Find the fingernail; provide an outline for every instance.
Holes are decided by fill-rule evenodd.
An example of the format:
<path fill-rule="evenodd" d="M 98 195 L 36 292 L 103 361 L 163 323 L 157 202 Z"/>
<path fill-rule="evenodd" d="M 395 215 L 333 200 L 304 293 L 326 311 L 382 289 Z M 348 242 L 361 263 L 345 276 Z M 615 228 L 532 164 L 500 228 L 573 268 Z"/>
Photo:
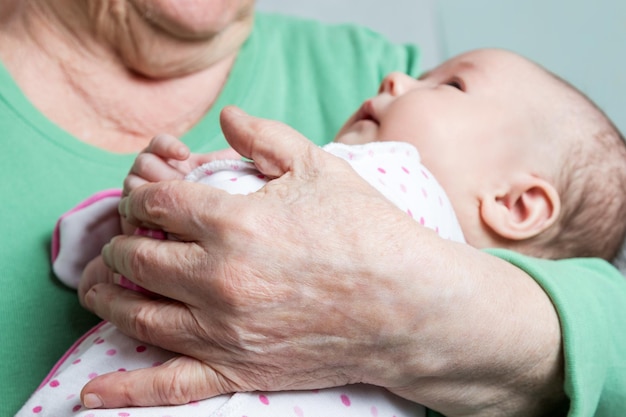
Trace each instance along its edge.
<path fill-rule="evenodd" d="M 86 307 L 90 309 L 93 307 L 93 303 L 95 296 L 95 291 L 92 286 L 85 294 L 83 298 L 83 302 Z"/>
<path fill-rule="evenodd" d="M 106 243 L 102 248 L 101 252 L 103 263 L 104 261 L 105 265 L 110 266 L 109 261 L 110 243 Z"/>
<path fill-rule="evenodd" d="M 124 218 L 128 217 L 127 216 L 126 211 L 127 213 L 127 207 L 128 197 L 122 197 L 118 205 L 118 213 Z"/>
<path fill-rule="evenodd" d="M 247 114 L 240 108 L 236 106 L 229 106 L 229 110 L 233 116 L 243 116 Z"/>
<path fill-rule="evenodd" d="M 100 408 L 104 405 L 102 400 L 98 395 L 91 393 L 89 393 L 83 396 L 83 405 L 87 408 Z"/>

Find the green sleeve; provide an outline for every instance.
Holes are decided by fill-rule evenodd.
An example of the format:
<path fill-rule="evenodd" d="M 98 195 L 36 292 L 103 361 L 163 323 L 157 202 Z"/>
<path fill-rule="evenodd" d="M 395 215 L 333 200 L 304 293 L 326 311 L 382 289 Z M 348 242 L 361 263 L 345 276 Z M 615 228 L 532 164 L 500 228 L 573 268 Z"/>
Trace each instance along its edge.
<path fill-rule="evenodd" d="M 565 362 L 565 391 L 570 400 L 569 417 L 612 417 L 626 415 L 626 287 L 626 279 L 607 262 L 597 259 L 570 259 L 555 261 L 530 258 L 505 250 L 495 250 L 491 253 L 517 266 L 531 275 L 550 297 L 557 311 L 561 325 Z"/>

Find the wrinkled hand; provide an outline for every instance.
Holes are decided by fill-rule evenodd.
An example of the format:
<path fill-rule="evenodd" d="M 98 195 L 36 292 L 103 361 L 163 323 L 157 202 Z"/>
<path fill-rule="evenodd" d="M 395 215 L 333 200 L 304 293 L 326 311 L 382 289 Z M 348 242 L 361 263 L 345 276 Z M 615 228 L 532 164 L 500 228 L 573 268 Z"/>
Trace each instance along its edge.
<path fill-rule="evenodd" d="M 259 170 L 274 180 L 249 196 L 233 195 L 199 184 L 176 181 L 144 185 L 132 191 L 120 204 L 120 214 L 133 224 L 162 229 L 177 240 L 161 241 L 138 236 L 118 236 L 104 248 L 102 257 L 89 264 L 79 291 L 83 305 L 137 339 L 186 355 L 155 368 L 105 375 L 89 382 L 81 395 L 86 405 L 110 406 L 176 404 L 236 391 L 310 389 L 360 382 L 385 386 L 398 394 L 451 415 L 514 415 L 506 412 L 526 407 L 560 376 L 558 320 L 548 299 L 532 280 L 511 265 L 463 245 L 445 242 L 396 208 L 353 172 L 347 163 L 319 149 L 290 128 L 278 123 L 249 117 L 233 107 L 222 112 L 222 126 L 227 139 L 239 153 L 254 160 Z M 114 285 L 116 273 L 165 298 L 150 298 Z M 530 324 L 513 326 L 507 320 L 519 323 L 517 313 Z M 524 294 L 524 303 L 514 301 Z M 512 318 L 500 312 L 514 312 Z M 516 383 L 525 388 L 518 393 Z"/>
<path fill-rule="evenodd" d="M 234 108 L 223 112 L 224 132 L 238 152 L 254 160 L 260 171 L 271 178 L 281 177 L 251 196 L 232 196 L 204 185 L 176 181 L 145 185 L 134 190 L 120 205 L 120 212 L 129 223 L 165 230 L 176 241 L 159 241 L 133 236 L 119 236 L 102 250 L 105 264 L 142 287 L 177 301 L 148 299 L 110 285 L 90 285 L 110 278 L 98 260 L 88 268 L 80 290 L 85 305 L 135 338 L 199 359 L 197 364 L 186 358 L 169 365 L 171 371 L 162 374 L 168 386 L 188 387 L 171 393 L 159 392 L 157 399 L 140 397 L 146 374 L 156 375 L 156 369 L 126 374 L 125 384 L 117 384 L 123 395 L 105 399 L 106 407 L 157 402 L 183 402 L 227 392 L 257 389 L 290 389 L 340 385 L 364 380 L 361 369 L 387 324 L 371 309 L 381 291 L 361 278 L 373 273 L 362 264 L 379 246 L 365 237 L 372 230 L 371 217 L 386 212 L 389 221 L 411 221 L 354 173 L 345 162 L 323 151 L 283 124 L 242 116 Z M 377 237 L 401 243 L 381 222 Z M 344 191 L 330 195 L 319 190 L 336 185 Z M 319 199 L 328 199 L 328 204 L 322 205 Z M 365 203 L 369 211 L 358 208 Z M 314 222 L 313 228 L 302 220 Z M 346 251 L 346 240 L 352 247 Z"/>

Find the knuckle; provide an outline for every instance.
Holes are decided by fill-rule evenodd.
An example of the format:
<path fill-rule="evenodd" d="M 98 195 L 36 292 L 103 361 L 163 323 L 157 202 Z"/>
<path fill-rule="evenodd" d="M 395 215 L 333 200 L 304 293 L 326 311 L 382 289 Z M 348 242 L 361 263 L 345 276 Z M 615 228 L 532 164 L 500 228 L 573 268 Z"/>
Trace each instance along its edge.
<path fill-rule="evenodd" d="M 133 251 L 129 252 L 126 257 L 127 263 L 125 270 L 131 272 L 129 274 L 138 285 L 142 285 L 146 280 L 146 265 L 150 265 L 154 258 L 154 253 L 146 246 L 148 246 L 144 240 L 139 240 Z"/>
<path fill-rule="evenodd" d="M 216 298 L 224 304 L 233 308 L 237 309 L 241 307 L 243 303 L 242 298 L 242 287 L 240 279 L 219 279 L 216 283 L 215 288 Z"/>
<path fill-rule="evenodd" d="M 264 277 L 254 273 L 248 268 L 232 267 L 229 265 L 224 265 L 222 269 L 221 278 L 217 280 L 214 289 L 216 295 L 216 299 L 226 307 L 233 314 L 244 317 L 259 311 L 273 304 L 273 300 L 280 298 L 280 294 L 276 294 L 277 288 L 269 282 Z"/>
<path fill-rule="evenodd" d="M 224 232 L 224 239 L 231 239 L 240 241 L 234 247 L 240 246 L 247 242 L 251 242 L 250 238 L 258 239 L 263 237 L 265 230 L 263 228 L 266 224 L 267 217 L 263 211 L 259 210 L 257 205 L 245 204 L 238 204 L 230 210 L 234 215 L 221 217 L 220 222 L 221 228 Z M 259 198 L 253 195 L 251 198 Z"/>
<path fill-rule="evenodd" d="M 153 157 L 152 153 L 141 153 L 137 155 L 137 156 L 133 165 L 133 172 L 140 174 L 147 172 L 150 168 Z"/>
<path fill-rule="evenodd" d="M 176 191 L 169 183 L 165 182 L 163 183 L 156 184 L 157 186 L 150 187 L 146 192 L 147 194 L 141 200 L 141 208 L 147 219 L 151 219 L 151 223 L 158 223 L 170 209 L 173 205 L 173 196 Z"/>
<path fill-rule="evenodd" d="M 155 378 L 154 383 L 154 391 L 159 399 L 164 404 L 181 405 L 186 404 L 194 400 L 193 392 L 183 369 L 178 368 L 174 368 L 162 378 Z"/>
<path fill-rule="evenodd" d="M 158 331 L 158 326 L 157 311 L 150 305 L 141 304 L 133 307 L 128 316 L 130 321 L 130 328 L 136 338 L 149 343 L 158 338 L 157 329 Z"/>
<path fill-rule="evenodd" d="M 157 135 L 153 137 L 150 144 L 150 148 L 149 148 L 151 152 L 158 152 L 158 150 L 162 149 L 162 146 L 167 143 L 167 136 L 163 134 L 157 134 Z"/>
<path fill-rule="evenodd" d="M 122 382 L 119 386 L 119 391 L 114 395 L 117 397 L 115 401 L 116 403 L 120 402 L 124 405 L 134 405 L 141 404 L 145 399 L 138 396 L 135 389 L 131 384 L 126 382 Z"/>

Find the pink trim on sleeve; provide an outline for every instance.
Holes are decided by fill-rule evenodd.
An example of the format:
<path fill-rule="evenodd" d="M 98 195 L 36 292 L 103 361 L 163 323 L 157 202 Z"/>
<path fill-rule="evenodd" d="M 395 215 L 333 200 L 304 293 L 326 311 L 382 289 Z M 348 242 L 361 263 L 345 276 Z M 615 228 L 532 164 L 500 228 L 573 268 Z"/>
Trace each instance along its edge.
<path fill-rule="evenodd" d="M 50 381 L 56 374 L 59 369 L 65 362 L 84 340 L 99 330 L 103 325 L 107 323 L 106 321 L 102 321 L 96 325 L 78 339 L 73 344 L 56 363 L 42 382 L 37 389 L 38 390 L 49 383 Z"/>
<path fill-rule="evenodd" d="M 104 199 L 112 197 L 122 197 L 122 189 L 109 189 L 98 192 L 80 203 L 60 217 L 55 225 L 52 237 L 51 248 L 51 261 L 54 262 L 59 254 L 60 246 L 60 225 L 63 220 L 70 215 L 91 205 Z"/>

